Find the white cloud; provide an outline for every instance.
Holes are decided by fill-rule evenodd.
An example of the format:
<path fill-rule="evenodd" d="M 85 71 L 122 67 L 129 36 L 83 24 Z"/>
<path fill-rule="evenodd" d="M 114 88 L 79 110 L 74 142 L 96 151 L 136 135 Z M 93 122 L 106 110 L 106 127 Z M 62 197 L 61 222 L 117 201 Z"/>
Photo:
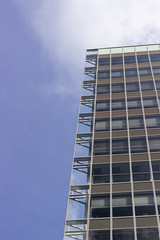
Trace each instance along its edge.
<path fill-rule="evenodd" d="M 75 0 L 42 0 L 38 1 L 28 0 L 14 0 L 25 13 L 26 22 L 37 35 L 43 48 L 48 54 L 51 59 L 57 59 L 58 62 L 62 67 L 67 68 L 70 74 L 70 82 L 66 84 L 66 78 L 64 74 L 58 87 L 63 94 L 68 93 L 71 86 L 76 89 L 80 86 L 81 82 L 79 78 L 83 70 L 85 51 L 86 48 L 93 48 L 124 45 L 150 43 L 159 42 L 160 30 L 159 22 L 160 2 L 159 0 L 136 0 L 132 1 L 126 0 L 97 0 L 83 0 L 79 1 Z M 50 94 L 51 93 L 55 94 L 51 82 L 51 85 L 47 87 L 51 88 Z"/>

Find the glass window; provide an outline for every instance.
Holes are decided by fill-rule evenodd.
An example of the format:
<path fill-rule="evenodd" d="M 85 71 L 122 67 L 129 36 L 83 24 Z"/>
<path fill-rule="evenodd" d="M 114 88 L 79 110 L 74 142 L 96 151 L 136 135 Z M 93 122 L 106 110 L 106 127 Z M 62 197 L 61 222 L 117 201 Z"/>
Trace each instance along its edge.
<path fill-rule="evenodd" d="M 138 55 L 137 57 L 138 63 L 142 63 L 149 62 L 149 60 L 148 55 Z"/>
<path fill-rule="evenodd" d="M 135 204 L 135 210 L 136 216 L 145 215 L 155 215 L 155 208 L 153 198 L 153 194 L 151 193 L 145 193 L 141 194 L 135 194 L 134 200 Z"/>
<path fill-rule="evenodd" d="M 141 108 L 141 102 L 139 98 L 137 99 L 133 98 L 135 99 L 129 99 L 127 100 L 128 108 L 128 109 L 132 109 Z"/>
<path fill-rule="evenodd" d="M 110 165 L 108 164 L 101 164 L 99 165 L 93 165 L 92 171 L 93 181 L 91 181 L 95 184 L 104 183 L 109 183 L 110 181 Z"/>
<path fill-rule="evenodd" d="M 160 151 L 160 137 L 154 137 L 156 138 L 150 137 L 149 140 L 150 151 L 152 152 L 153 151 Z"/>
<path fill-rule="evenodd" d="M 92 197 L 91 202 L 91 217 L 95 218 L 108 217 L 110 216 L 110 200 L 109 196 L 95 196 L 97 197 Z"/>
<path fill-rule="evenodd" d="M 157 90 L 160 90 L 160 80 L 155 80 Z"/>
<path fill-rule="evenodd" d="M 94 146 L 94 154 L 97 155 L 105 155 L 110 153 L 110 147 L 109 140 L 107 141 L 95 141 Z"/>
<path fill-rule="evenodd" d="M 112 93 L 115 93 L 124 92 L 124 84 L 123 83 L 119 83 L 117 84 L 112 84 Z"/>
<path fill-rule="evenodd" d="M 141 87 L 142 91 L 149 91 L 154 90 L 154 86 L 153 81 L 148 81 L 144 82 L 141 82 Z"/>
<path fill-rule="evenodd" d="M 109 126 L 109 119 L 105 119 L 107 120 L 96 120 L 95 125 L 95 130 L 98 131 L 108 131 L 110 127 Z"/>
<path fill-rule="evenodd" d="M 126 119 L 124 118 L 119 118 L 121 119 L 114 118 L 116 119 L 112 119 L 112 130 L 125 130 L 126 128 Z"/>
<path fill-rule="evenodd" d="M 114 207 L 127 206 L 131 206 L 132 205 L 131 200 L 131 196 L 129 195 L 113 195 L 112 200 L 112 206 Z"/>
<path fill-rule="evenodd" d="M 98 73 L 98 79 L 109 79 L 110 77 L 110 70 L 99 70 Z"/>
<path fill-rule="evenodd" d="M 147 161 L 143 162 L 132 162 L 132 166 L 133 180 L 136 181 L 145 181 L 149 180 L 147 181 L 151 180 L 150 171 L 149 162 Z"/>
<path fill-rule="evenodd" d="M 123 76 L 123 69 L 112 69 L 112 78 L 122 78 Z"/>
<path fill-rule="evenodd" d="M 112 176 L 113 182 L 129 182 L 130 180 L 130 174 L 129 163 L 114 163 L 112 166 Z"/>
<path fill-rule="evenodd" d="M 160 161 L 152 161 L 152 168 L 154 179 L 155 180 L 160 180 Z"/>
<path fill-rule="evenodd" d="M 130 194 L 128 195 L 121 195 L 123 194 L 119 195 L 117 194 L 118 195 L 113 195 L 112 199 L 113 211 L 113 217 L 128 216 L 133 216 L 132 207 L 131 199 L 131 195 Z"/>
<path fill-rule="evenodd" d="M 103 102 L 97 102 L 96 106 L 96 110 L 99 111 L 108 111 L 109 109 L 109 104 L 110 106 L 109 101 L 103 101 L 105 102 L 101 101 Z"/>
<path fill-rule="evenodd" d="M 159 62 L 160 60 L 160 54 L 150 54 L 151 63 L 152 62 Z"/>
<path fill-rule="evenodd" d="M 144 138 L 138 138 L 136 139 L 132 138 L 131 141 L 131 151 L 132 153 L 147 152 L 147 150 L 146 139 Z"/>
<path fill-rule="evenodd" d="M 147 97 L 143 98 L 143 100 L 144 108 L 151 107 L 157 107 L 157 102 L 156 97 Z"/>
<path fill-rule="evenodd" d="M 134 230 L 132 229 L 122 230 L 118 229 L 120 230 L 113 230 L 113 240 L 134 240 Z"/>
<path fill-rule="evenodd" d="M 149 240 L 153 239 L 155 240 L 159 240 L 158 228 L 141 228 L 137 229 L 137 240 Z"/>
<path fill-rule="evenodd" d="M 126 77 L 136 77 L 137 75 L 137 69 L 136 68 L 133 68 L 129 69 L 125 69 L 125 73 Z"/>
<path fill-rule="evenodd" d="M 139 83 L 138 82 L 134 82 L 128 83 L 128 81 L 126 85 L 127 91 L 128 92 L 140 91 L 139 90 Z"/>
<path fill-rule="evenodd" d="M 143 68 L 139 68 L 139 75 L 142 76 L 151 76 L 152 74 L 151 75 L 151 71 L 150 67 L 145 67 Z"/>
<path fill-rule="evenodd" d="M 116 139 L 113 139 L 112 144 L 112 152 L 113 154 L 128 153 L 128 140 L 126 139 L 118 139 L 120 140 Z"/>
<path fill-rule="evenodd" d="M 160 67 L 158 66 L 153 66 L 153 74 L 156 75 L 160 75 Z"/>
<path fill-rule="evenodd" d="M 135 201 L 135 206 L 139 206 L 150 205 L 154 204 L 153 197 L 154 196 L 150 193 L 145 193 L 147 194 L 135 194 L 134 203 Z"/>
<path fill-rule="evenodd" d="M 89 240 L 109 240 L 110 238 L 110 231 L 108 230 L 103 230 L 99 231 L 90 231 L 89 236 Z"/>
<path fill-rule="evenodd" d="M 110 64 L 110 58 L 99 58 L 99 66 L 109 66 Z"/>
<path fill-rule="evenodd" d="M 143 119 L 143 117 L 129 117 L 129 128 L 132 129 L 140 129 L 144 128 Z"/>
<path fill-rule="evenodd" d="M 125 101 L 120 99 L 121 100 L 113 100 L 112 103 L 112 110 L 121 110 L 125 109 Z"/>
<path fill-rule="evenodd" d="M 110 93 L 110 88 L 109 84 L 105 84 L 107 85 L 98 85 L 97 88 L 97 94 L 106 94 Z"/>
<path fill-rule="evenodd" d="M 112 60 L 112 65 L 116 65 L 123 64 L 123 60 L 122 57 L 112 57 L 111 62 Z"/>
<path fill-rule="evenodd" d="M 125 64 L 136 64 L 136 60 L 135 56 L 124 56 L 124 60 Z"/>
<path fill-rule="evenodd" d="M 146 124 L 147 128 L 153 128 L 160 127 L 160 116 L 156 115 L 158 116 L 146 116 Z"/>

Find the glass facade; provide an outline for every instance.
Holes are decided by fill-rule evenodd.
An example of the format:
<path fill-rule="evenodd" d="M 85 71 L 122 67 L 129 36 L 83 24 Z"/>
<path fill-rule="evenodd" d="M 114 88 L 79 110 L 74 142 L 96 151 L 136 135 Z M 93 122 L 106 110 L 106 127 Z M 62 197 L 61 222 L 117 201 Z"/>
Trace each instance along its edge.
<path fill-rule="evenodd" d="M 160 44 L 152 45 L 136 46 L 87 50 L 82 88 L 80 107 L 72 168 L 71 181 L 63 240 L 69 240 L 73 239 L 80 240 L 160 240 L 160 99 Z"/>

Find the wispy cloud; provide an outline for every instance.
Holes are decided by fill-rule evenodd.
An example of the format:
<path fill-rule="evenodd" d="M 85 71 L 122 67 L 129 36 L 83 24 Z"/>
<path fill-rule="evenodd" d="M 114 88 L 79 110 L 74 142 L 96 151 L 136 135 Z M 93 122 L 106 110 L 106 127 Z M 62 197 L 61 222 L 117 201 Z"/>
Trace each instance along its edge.
<path fill-rule="evenodd" d="M 122 45 L 150 43 L 159 42 L 160 30 L 159 22 L 160 20 L 160 4 L 159 0 L 136 0 L 132 1 L 124 0 L 118 1 L 120 0 L 83 0 L 79 1 L 71 0 L 63 0 L 59 1 L 55 0 L 44 0 L 36 1 L 30 0 L 26 1 L 20 0 L 13 0 L 18 4 L 25 14 L 27 23 L 36 34 L 43 48 L 51 59 L 57 60 L 61 66 L 68 69 L 70 76 L 70 81 L 68 84 L 64 73 L 63 78 L 59 78 L 59 85 L 56 86 L 63 94 L 68 93 L 71 86 L 76 89 L 80 87 L 79 77 L 83 70 L 83 65 L 86 48 L 91 48 Z M 55 94 L 52 83 L 46 87 L 50 89 L 50 94 Z"/>

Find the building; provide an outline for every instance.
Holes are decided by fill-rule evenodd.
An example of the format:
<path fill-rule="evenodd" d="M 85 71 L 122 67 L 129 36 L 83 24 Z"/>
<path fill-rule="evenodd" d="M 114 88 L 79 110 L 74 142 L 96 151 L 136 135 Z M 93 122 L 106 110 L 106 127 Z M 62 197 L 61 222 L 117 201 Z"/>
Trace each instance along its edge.
<path fill-rule="evenodd" d="M 73 239 L 80 240 L 160 240 L 160 100 L 160 44 L 152 45 L 136 46 L 87 50 L 78 122 L 72 170 L 64 237 L 64 240 L 69 240 Z"/>

